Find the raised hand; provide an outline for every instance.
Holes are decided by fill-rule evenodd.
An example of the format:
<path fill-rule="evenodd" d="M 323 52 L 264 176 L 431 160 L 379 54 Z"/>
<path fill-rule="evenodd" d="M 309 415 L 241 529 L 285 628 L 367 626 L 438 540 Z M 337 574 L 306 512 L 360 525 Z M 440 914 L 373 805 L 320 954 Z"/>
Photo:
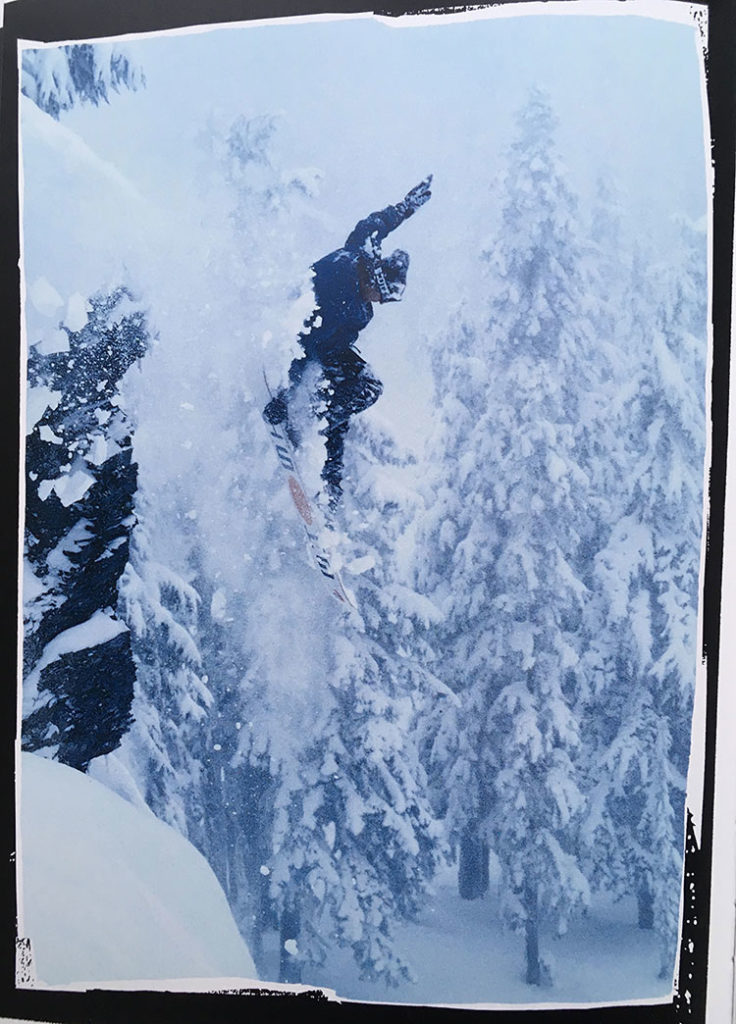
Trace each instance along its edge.
<path fill-rule="evenodd" d="M 431 193 L 430 188 L 433 176 L 431 174 L 407 193 L 404 202 L 408 205 L 415 209 L 421 206 L 431 198 Z"/>
<path fill-rule="evenodd" d="M 403 217 L 411 216 L 414 212 L 431 198 L 431 192 L 430 188 L 433 176 L 430 174 L 429 176 L 409 191 L 401 202 L 396 205 Z"/>

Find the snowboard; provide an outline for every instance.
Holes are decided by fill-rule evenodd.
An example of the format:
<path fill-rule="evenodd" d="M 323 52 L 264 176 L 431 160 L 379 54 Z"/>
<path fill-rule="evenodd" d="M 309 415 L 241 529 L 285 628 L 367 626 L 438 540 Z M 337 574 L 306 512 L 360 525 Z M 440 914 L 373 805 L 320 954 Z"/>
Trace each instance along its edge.
<path fill-rule="evenodd" d="M 330 553 L 321 540 L 325 530 L 332 530 L 332 523 L 317 503 L 308 498 L 298 467 L 295 448 L 288 435 L 284 423 L 272 424 L 264 418 L 264 422 L 275 449 L 279 465 L 285 476 L 290 495 L 302 523 L 313 562 L 332 597 L 343 606 L 355 607 L 345 588 L 339 571 L 332 563 Z M 264 379 L 269 396 L 274 397 L 264 371 Z"/>

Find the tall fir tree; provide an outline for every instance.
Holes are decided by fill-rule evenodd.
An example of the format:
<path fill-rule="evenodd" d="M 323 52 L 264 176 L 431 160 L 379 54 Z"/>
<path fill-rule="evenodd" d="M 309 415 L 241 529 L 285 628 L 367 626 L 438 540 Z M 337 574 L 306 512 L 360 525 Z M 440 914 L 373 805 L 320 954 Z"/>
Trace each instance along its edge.
<path fill-rule="evenodd" d="M 442 857 L 442 835 L 426 796 L 427 784 L 415 737 L 418 708 L 426 688 L 441 686 L 424 663 L 432 657 L 422 638 L 422 627 L 438 615 L 432 604 L 412 587 L 408 552 L 423 505 L 411 481 L 416 468 L 397 448 L 390 434 L 377 422 L 353 422 L 345 468 L 345 521 L 352 524 L 338 554 L 346 561 L 346 577 L 353 581 L 358 608 L 329 640 L 327 652 L 329 686 L 318 731 L 300 759 L 300 773 L 283 777 L 276 801 L 272 886 L 282 909 L 282 948 L 291 938 L 303 962 L 321 962 L 327 950 L 326 933 L 352 950 L 363 977 L 392 984 L 412 977 L 411 966 L 394 946 L 394 922 L 416 915 Z M 298 961 L 284 957 L 282 978 L 294 980 Z"/>
<path fill-rule="evenodd" d="M 611 889 L 637 896 L 639 927 L 656 929 L 662 976 L 672 972 L 674 965 L 684 833 L 684 806 L 696 666 L 697 620 L 704 478 L 706 313 L 705 254 L 699 234 L 683 224 L 680 248 L 673 249 L 669 263 L 632 276 L 625 338 L 629 359 L 629 378 L 611 410 L 623 441 L 617 454 L 619 516 L 596 560 L 596 589 L 600 596 L 596 641 L 591 650 L 596 681 L 588 712 L 594 749 L 591 812 L 585 829 L 593 850 L 593 870 Z"/>
<path fill-rule="evenodd" d="M 580 721 L 585 610 L 589 598 L 589 563 L 600 537 L 599 509 L 594 498 L 597 466 L 606 447 L 604 386 L 611 373 L 609 342 L 595 338 L 604 317 L 590 246 L 581 240 L 577 203 L 555 152 L 555 119 L 545 95 L 534 90 L 520 116 L 498 202 L 502 212 L 496 240 L 484 256 L 487 267 L 488 316 L 485 324 L 465 324 L 442 359 L 458 368 L 441 374 L 440 387 L 449 393 L 441 448 L 447 451 L 445 506 L 436 518 L 434 549 L 437 562 L 431 592 L 448 616 L 441 628 L 450 652 L 446 679 L 460 699 L 459 708 L 437 731 L 432 749 L 452 784 L 446 799 L 448 818 L 470 867 L 459 873 L 468 895 L 478 895 L 486 885 L 483 840 L 488 839 L 499 864 L 503 918 L 525 935 L 527 982 L 540 985 L 548 972 L 539 939 L 546 929 L 565 930 L 569 917 L 586 906 L 590 891 L 578 858 L 580 828 L 585 808 Z"/>
<path fill-rule="evenodd" d="M 587 589 L 580 573 L 580 557 L 595 530 L 590 514 L 590 461 L 595 447 L 600 381 L 605 372 L 592 328 L 583 252 L 577 232 L 577 207 L 554 149 L 555 121 L 546 97 L 535 92 L 521 115 L 518 136 L 511 150 L 501 235 L 489 258 L 495 285 L 490 307 L 489 340 L 504 383 L 488 425 L 496 441 L 496 499 L 503 541 L 494 569 L 497 589 L 493 599 L 496 638 L 493 647 L 501 685 L 488 715 L 497 756 L 492 834 L 505 882 L 507 919 L 524 928 L 528 983 L 539 984 L 544 976 L 539 934 L 546 921 L 563 931 L 571 914 L 587 905 L 589 888 L 578 864 L 579 825 L 585 805 L 579 768 L 581 738 L 578 717 L 579 667 L 584 638 L 581 628 Z"/>
<path fill-rule="evenodd" d="M 493 476 L 488 470 L 488 438 L 476 425 L 486 422 L 493 388 L 493 369 L 486 355 L 482 326 L 474 322 L 467 309 L 456 312 L 433 355 L 438 417 L 427 454 L 432 469 L 427 475 L 427 506 L 416 551 L 416 585 L 433 601 L 440 613 L 430 632 L 432 646 L 442 653 L 442 677 L 454 698 L 436 691 L 427 695 L 422 714 L 423 746 L 433 804 L 442 817 L 449 842 L 457 857 L 459 895 L 470 900 L 483 895 L 488 888 L 488 841 L 490 780 L 494 759 L 486 729 L 488 705 L 494 694 L 488 637 L 491 569 L 500 539 L 491 513 Z"/>

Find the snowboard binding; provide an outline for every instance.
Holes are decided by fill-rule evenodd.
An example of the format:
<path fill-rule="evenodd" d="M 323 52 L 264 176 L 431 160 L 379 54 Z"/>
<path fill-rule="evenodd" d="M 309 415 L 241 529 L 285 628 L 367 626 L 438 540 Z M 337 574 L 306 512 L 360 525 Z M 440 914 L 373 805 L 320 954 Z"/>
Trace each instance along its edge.
<path fill-rule="evenodd" d="M 298 449 L 301 439 L 299 433 L 290 422 L 288 416 L 288 407 L 284 390 L 272 397 L 263 410 L 262 416 L 266 423 L 272 426 L 281 426 L 294 448 Z"/>

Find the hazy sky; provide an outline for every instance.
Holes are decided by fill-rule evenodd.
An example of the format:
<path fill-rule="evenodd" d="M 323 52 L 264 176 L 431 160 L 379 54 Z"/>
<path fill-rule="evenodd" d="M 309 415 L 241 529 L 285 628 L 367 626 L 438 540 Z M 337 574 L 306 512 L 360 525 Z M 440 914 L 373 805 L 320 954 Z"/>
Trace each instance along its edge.
<path fill-rule="evenodd" d="M 694 216 L 704 213 L 702 113 L 695 27 L 637 15 L 593 16 L 543 14 L 483 18 L 460 22 L 438 17 L 429 26 L 405 27 L 368 17 L 259 25 L 154 37 L 129 44 L 144 65 L 147 81 L 146 97 L 136 97 L 161 113 L 158 131 L 162 150 L 184 144 L 193 124 L 216 107 L 225 115 L 283 112 L 283 130 L 294 164 L 317 164 L 327 173 L 327 193 L 361 204 L 393 194 L 403 172 L 416 179 L 432 168 L 448 189 L 467 187 L 469 176 L 478 177 L 508 141 L 509 117 L 520 105 L 530 84 L 537 83 L 549 91 L 561 120 L 561 140 L 573 155 L 580 148 L 606 158 L 634 195 L 683 206 Z M 112 105 L 105 120 L 113 140 L 116 120 Z M 131 161 L 138 163 L 138 153 L 125 142 Z M 139 141 L 151 152 L 145 129 Z"/>
<path fill-rule="evenodd" d="M 586 195 L 602 172 L 610 172 L 647 239 L 659 239 L 675 214 L 700 219 L 706 212 L 707 194 L 700 58 L 695 23 L 675 23 L 637 13 L 612 15 L 556 14 L 546 5 L 544 14 L 522 14 L 511 4 L 499 15 L 460 21 L 436 16 L 429 24 L 385 22 L 371 16 L 247 25 L 126 40 L 126 46 L 144 68 L 148 86 L 138 93 L 122 92 L 100 111 L 79 108 L 64 115 L 64 121 L 132 179 L 156 204 L 191 205 L 195 168 L 202 159 L 195 140 L 210 119 L 225 127 L 239 115 L 279 114 L 274 163 L 280 169 L 319 168 L 325 175 L 315 207 L 314 259 L 341 244 L 358 218 L 399 198 L 430 171 L 434 174 L 432 205 L 401 228 L 390 241 L 411 252 L 410 286 L 400 309 L 391 310 L 389 332 L 372 329 L 371 344 L 380 358 L 381 346 L 391 346 L 392 359 L 412 359 L 412 347 L 443 320 L 448 306 L 467 284 L 482 243 L 493 240 L 489 188 L 513 136 L 515 115 L 533 84 L 547 90 L 559 119 L 558 145 L 574 190 Z M 640 5 L 618 4 L 617 11 L 652 10 Z"/>

